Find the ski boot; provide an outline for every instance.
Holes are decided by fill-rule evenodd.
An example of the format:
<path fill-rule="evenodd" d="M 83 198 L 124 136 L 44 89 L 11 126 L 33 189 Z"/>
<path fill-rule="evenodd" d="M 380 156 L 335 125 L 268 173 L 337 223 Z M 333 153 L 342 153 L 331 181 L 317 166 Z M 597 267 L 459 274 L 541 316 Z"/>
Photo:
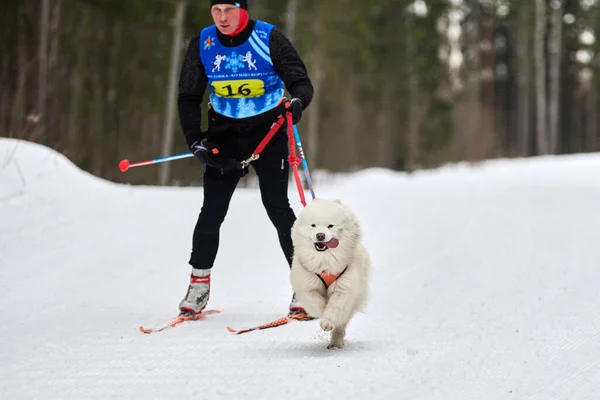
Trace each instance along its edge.
<path fill-rule="evenodd" d="M 180 316 L 188 316 L 197 314 L 203 311 L 208 302 L 210 294 L 210 269 L 206 269 L 202 270 L 193 268 L 192 270 L 190 282 L 185 298 L 179 303 Z"/>
<path fill-rule="evenodd" d="M 297 300 L 294 292 L 291 302 L 289 306 L 289 310 L 288 317 L 292 319 L 303 321 L 307 321 L 312 320 L 317 318 L 310 316 L 304 308 Z"/>

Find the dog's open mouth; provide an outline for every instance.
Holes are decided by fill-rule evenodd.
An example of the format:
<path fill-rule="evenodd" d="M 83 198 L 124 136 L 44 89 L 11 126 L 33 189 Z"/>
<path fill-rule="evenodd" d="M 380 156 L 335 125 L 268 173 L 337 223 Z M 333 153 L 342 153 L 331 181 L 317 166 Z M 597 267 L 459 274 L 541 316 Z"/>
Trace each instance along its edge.
<path fill-rule="evenodd" d="M 319 241 L 314 243 L 315 249 L 320 252 L 326 251 L 330 248 L 336 248 L 339 244 L 339 243 L 338 239 L 334 238 L 332 238 L 332 239 L 326 242 Z"/>
<path fill-rule="evenodd" d="M 325 242 L 315 242 L 314 245 L 316 250 L 320 252 L 325 251 L 328 249 L 327 244 L 326 246 Z"/>

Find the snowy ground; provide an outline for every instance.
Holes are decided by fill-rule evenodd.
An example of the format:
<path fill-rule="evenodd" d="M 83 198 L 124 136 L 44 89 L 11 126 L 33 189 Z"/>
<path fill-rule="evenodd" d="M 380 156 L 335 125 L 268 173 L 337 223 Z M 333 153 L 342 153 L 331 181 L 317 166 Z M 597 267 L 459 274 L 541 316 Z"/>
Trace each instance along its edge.
<path fill-rule="evenodd" d="M 318 196 L 340 199 L 353 207 L 362 222 L 366 244 L 374 261 L 373 293 L 367 312 L 356 317 L 349 328 L 346 350 L 326 351 L 327 338 L 316 321 L 297 322 L 278 328 L 237 336 L 226 332 L 226 326 L 238 328 L 262 324 L 285 314 L 291 296 L 287 266 L 255 189 L 238 189 L 222 230 L 222 244 L 214 271 L 210 307 L 222 307 L 224 313 L 153 335 L 142 335 L 137 327 L 154 325 L 172 318 L 188 285 L 190 236 L 202 201 L 202 188 L 134 187 L 112 184 L 78 170 L 63 157 L 41 146 L 0 138 L 0 399 L 168 398 L 223 399 L 363 399 L 490 400 L 501 399 L 580 400 L 600 397 L 600 252 L 600 156 L 594 155 L 491 162 L 476 167 L 454 166 L 410 176 L 379 170 L 369 170 L 341 177 L 336 184 L 315 187 Z M 294 186 L 290 186 L 290 198 L 297 211 L 301 206 Z"/>

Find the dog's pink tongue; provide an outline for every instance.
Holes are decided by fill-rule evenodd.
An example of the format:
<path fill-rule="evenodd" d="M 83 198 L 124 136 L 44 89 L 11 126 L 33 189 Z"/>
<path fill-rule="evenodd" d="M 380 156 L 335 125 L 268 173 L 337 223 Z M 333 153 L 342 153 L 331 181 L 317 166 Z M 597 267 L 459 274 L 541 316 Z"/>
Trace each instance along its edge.
<path fill-rule="evenodd" d="M 329 248 L 336 248 L 339 244 L 339 242 L 337 238 L 333 238 L 329 241 L 324 244 Z"/>

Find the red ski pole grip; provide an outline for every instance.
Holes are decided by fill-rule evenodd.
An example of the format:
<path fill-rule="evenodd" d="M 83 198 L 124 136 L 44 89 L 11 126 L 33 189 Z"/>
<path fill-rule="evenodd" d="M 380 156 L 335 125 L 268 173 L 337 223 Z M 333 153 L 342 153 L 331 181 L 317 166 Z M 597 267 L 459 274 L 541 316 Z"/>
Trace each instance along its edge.
<path fill-rule="evenodd" d="M 124 172 L 128 170 L 130 166 L 130 162 L 127 160 L 123 160 L 119 163 L 119 167 L 122 172 Z"/>

